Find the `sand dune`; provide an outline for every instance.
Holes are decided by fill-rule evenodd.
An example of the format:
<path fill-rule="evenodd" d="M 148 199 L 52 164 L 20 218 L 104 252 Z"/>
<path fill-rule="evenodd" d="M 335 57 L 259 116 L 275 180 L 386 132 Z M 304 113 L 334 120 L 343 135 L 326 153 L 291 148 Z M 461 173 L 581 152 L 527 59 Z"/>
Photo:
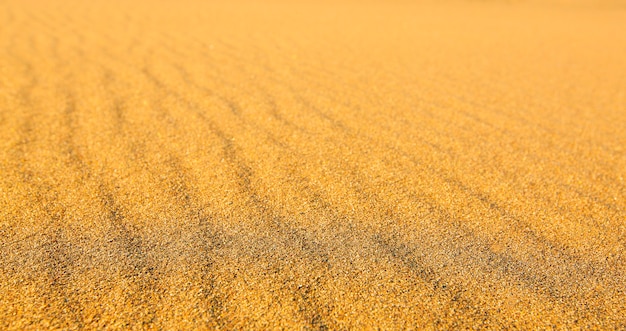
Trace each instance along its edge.
<path fill-rule="evenodd" d="M 321 329 L 626 329 L 626 6 L 620 1 L 414 1 L 218 1 L 184 0 L 85 1 L 1 0 L 0 9 L 0 329 Z"/>

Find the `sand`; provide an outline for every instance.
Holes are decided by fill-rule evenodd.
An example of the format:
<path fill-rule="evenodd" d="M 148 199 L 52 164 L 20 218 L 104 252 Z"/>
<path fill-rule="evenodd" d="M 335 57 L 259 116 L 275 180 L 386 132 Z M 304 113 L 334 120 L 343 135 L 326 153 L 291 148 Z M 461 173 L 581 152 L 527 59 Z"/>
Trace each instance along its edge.
<path fill-rule="evenodd" d="M 622 1 L 371 1 L 51 0 L 0 0 L 0 330 L 70 329 L 288 329 L 292 330 L 393 329 L 626 329 L 626 4 Z"/>

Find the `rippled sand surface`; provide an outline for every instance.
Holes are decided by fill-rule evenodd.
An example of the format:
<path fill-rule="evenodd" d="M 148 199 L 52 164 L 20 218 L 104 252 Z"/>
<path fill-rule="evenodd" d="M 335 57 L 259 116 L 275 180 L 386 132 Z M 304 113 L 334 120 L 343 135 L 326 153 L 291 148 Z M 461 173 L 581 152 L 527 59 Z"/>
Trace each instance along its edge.
<path fill-rule="evenodd" d="M 0 0 L 0 329 L 320 329 L 527 329 L 626 328 L 626 6 L 623 1 L 373 1 L 49 0 Z"/>

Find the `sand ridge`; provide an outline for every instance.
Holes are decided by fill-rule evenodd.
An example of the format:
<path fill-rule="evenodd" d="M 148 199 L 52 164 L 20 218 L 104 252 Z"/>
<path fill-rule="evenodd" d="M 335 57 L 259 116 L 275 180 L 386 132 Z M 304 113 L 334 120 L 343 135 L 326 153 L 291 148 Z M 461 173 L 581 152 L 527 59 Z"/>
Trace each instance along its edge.
<path fill-rule="evenodd" d="M 535 329 L 626 329 L 626 181 L 626 33 L 626 9 L 619 1 L 593 2 L 408 1 L 326 2 L 298 1 L 82 1 L 0 0 L 0 329 Z"/>

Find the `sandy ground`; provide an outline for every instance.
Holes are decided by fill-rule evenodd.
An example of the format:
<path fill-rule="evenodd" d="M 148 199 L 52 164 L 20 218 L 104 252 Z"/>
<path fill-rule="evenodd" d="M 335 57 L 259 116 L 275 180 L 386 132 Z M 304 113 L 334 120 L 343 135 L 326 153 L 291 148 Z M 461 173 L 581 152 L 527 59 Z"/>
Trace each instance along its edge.
<path fill-rule="evenodd" d="M 358 1 L 64 0 L 0 0 L 0 329 L 331 329 L 531 329 L 626 329 L 626 4 L 622 1 Z"/>

